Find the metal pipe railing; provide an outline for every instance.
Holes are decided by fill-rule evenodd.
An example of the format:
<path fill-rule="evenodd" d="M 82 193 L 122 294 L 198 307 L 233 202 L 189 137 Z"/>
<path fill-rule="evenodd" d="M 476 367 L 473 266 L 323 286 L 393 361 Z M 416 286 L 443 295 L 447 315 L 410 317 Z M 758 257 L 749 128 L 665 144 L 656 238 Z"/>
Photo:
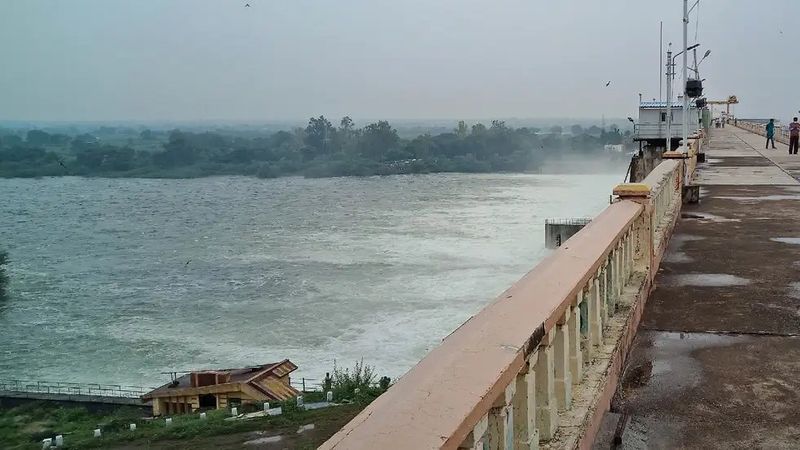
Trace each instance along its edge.
<path fill-rule="evenodd" d="M 0 392 L 29 393 L 52 394 L 79 395 L 111 397 L 138 398 L 153 389 L 137 386 L 115 385 L 109 385 L 94 383 L 81 383 L 35 380 L 29 380 L 11 379 L 9 380 L 0 380 Z"/>

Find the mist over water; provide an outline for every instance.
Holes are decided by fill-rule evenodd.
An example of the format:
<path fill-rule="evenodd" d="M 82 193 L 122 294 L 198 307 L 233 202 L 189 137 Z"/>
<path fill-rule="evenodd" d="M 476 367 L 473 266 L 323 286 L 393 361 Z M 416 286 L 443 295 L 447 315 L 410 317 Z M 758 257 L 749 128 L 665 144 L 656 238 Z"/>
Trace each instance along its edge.
<path fill-rule="evenodd" d="M 444 337 L 543 258 L 543 222 L 548 217 L 593 216 L 606 206 L 612 185 L 622 180 L 624 166 L 606 174 L 570 175 L 443 174 L 330 179 L 218 177 L 186 180 L 57 178 L 0 180 L 0 240 L 10 251 L 11 298 L 0 306 L 0 377 L 155 386 L 169 380 L 165 371 L 235 367 L 290 358 L 301 367 L 295 375 L 319 379 L 337 362 L 348 366 L 361 358 L 392 378 L 401 375 Z"/>

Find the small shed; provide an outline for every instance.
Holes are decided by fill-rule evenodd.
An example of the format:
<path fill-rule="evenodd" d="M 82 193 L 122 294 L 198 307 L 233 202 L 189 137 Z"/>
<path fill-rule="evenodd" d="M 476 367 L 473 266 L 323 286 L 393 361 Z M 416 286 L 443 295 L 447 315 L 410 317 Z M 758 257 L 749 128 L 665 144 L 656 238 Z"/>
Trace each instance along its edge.
<path fill-rule="evenodd" d="M 666 102 L 652 101 L 641 102 L 639 108 L 639 120 L 634 126 L 634 141 L 646 141 L 657 145 L 659 140 L 663 142 L 667 137 L 667 107 Z M 674 146 L 682 137 L 683 111 L 682 101 L 677 104 L 672 104 L 670 109 L 671 113 L 672 121 L 670 133 Z M 700 117 L 696 106 L 690 102 L 689 117 L 689 128 L 690 134 L 699 128 L 699 123 Z"/>
<path fill-rule="evenodd" d="M 204 370 L 189 372 L 158 388 L 142 396 L 142 401 L 152 401 L 153 416 L 189 413 L 202 409 L 222 409 L 247 403 L 253 403 L 288 400 L 299 395 L 298 391 L 291 386 L 289 374 L 298 367 L 287 359 L 277 363 L 271 363 L 237 369 Z"/>

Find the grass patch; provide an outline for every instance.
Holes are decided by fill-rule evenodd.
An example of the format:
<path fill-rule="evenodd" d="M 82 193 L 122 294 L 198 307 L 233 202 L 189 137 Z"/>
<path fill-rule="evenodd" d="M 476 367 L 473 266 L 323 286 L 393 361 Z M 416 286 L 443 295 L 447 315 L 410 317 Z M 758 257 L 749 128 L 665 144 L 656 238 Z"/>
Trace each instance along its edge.
<path fill-rule="evenodd" d="M 288 401 L 281 404 L 283 415 L 235 421 L 225 421 L 231 415 L 227 410 L 207 411 L 207 419 L 201 420 L 198 413 L 172 416 L 173 424 L 166 427 L 164 418 L 152 419 L 143 418 L 140 409 L 122 407 L 109 414 L 94 414 L 81 407 L 63 407 L 38 402 L 0 411 L 0 440 L 3 449 L 41 449 L 41 439 L 51 438 L 58 434 L 64 435 L 65 449 L 110 448 L 120 446 L 138 446 L 147 447 L 162 441 L 165 448 L 170 448 L 169 441 L 186 441 L 253 431 L 266 431 L 277 434 L 294 434 L 300 425 L 315 423 L 322 433 L 316 432 L 315 437 L 303 438 L 310 449 L 320 444 L 366 405 L 362 403 L 312 410 L 298 409 L 294 401 Z M 103 436 L 99 438 L 92 437 L 95 428 L 101 428 Z M 136 431 L 129 431 L 129 423 L 137 424 Z"/>

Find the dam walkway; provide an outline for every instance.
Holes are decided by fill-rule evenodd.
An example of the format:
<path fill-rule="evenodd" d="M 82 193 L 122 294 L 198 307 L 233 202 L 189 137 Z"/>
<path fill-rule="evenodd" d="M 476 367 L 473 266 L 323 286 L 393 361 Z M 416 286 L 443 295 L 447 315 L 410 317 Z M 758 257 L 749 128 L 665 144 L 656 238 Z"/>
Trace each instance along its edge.
<path fill-rule="evenodd" d="M 784 143 L 776 150 L 760 150 L 766 140 L 757 134 L 761 126 L 739 121 L 739 127 L 696 131 L 681 150 L 663 153 L 661 162 L 639 183 L 623 183 L 613 188 L 610 205 L 513 285 L 449 335 L 396 383 L 319 448 L 326 450 L 417 449 L 524 450 L 545 449 L 799 448 L 800 439 L 800 157 L 789 155 Z"/>
<path fill-rule="evenodd" d="M 657 274 L 611 408 L 595 448 L 608 448 L 612 429 L 623 448 L 800 448 L 800 249 L 800 155 L 789 155 L 787 145 L 780 143 L 777 150 L 764 149 L 764 137 L 730 125 L 725 128 L 712 130 L 712 138 L 705 150 L 706 162 L 698 164 L 695 180 L 702 190 L 699 204 L 684 205 Z"/>

